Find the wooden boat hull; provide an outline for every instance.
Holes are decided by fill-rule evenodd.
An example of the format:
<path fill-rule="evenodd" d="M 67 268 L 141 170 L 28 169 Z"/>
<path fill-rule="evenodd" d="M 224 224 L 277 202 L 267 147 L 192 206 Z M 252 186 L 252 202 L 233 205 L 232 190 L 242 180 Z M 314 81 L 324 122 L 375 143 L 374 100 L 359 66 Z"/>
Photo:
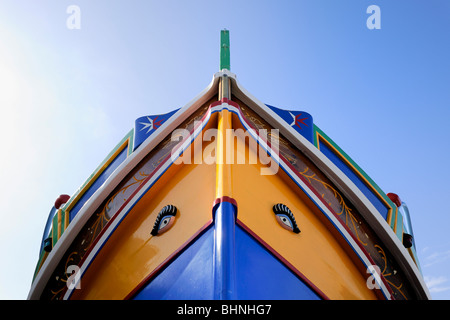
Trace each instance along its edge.
<path fill-rule="evenodd" d="M 382 191 L 314 124 L 310 115 L 304 112 L 284 110 L 262 104 L 242 88 L 231 73 L 225 71 L 215 75 L 210 86 L 188 105 L 165 115 L 149 116 L 138 119 L 134 130 L 121 142 L 77 193 L 66 203 L 54 210 L 51 252 L 42 251 L 29 299 L 372 299 L 423 299 L 430 298 L 420 272 L 414 247 L 405 248 L 401 241 L 403 234 L 401 210 Z M 226 77 L 234 89 L 228 98 L 218 98 L 224 94 L 220 82 Z M 68 266 L 75 266 L 74 273 L 68 272 Z"/>
<path fill-rule="evenodd" d="M 234 197 L 219 198 L 215 203 L 216 166 L 209 164 L 194 164 L 195 152 L 189 164 L 171 164 L 152 186 L 143 185 L 147 190 L 134 196 L 140 200 L 123 208 L 110 224 L 82 265 L 88 266 L 82 276 L 82 288 L 71 292 L 69 299 L 111 299 L 164 297 L 174 299 L 212 299 L 222 297 L 217 287 L 225 286 L 228 293 L 224 296 L 231 299 L 254 299 L 262 297 L 274 298 L 369 299 L 377 298 L 375 292 L 367 287 L 367 280 L 361 272 L 358 260 L 348 247 L 345 239 L 339 238 L 327 224 L 317 207 L 300 188 L 290 185 L 288 176 L 281 170 L 275 175 L 261 175 L 262 164 L 258 161 L 254 164 L 249 163 L 252 151 L 244 140 L 238 139 L 234 146 L 236 154 L 238 150 L 245 150 L 246 156 L 244 163 L 231 165 L 230 188 Z M 150 232 L 160 209 L 167 204 L 174 204 L 179 211 L 174 224 L 169 231 L 154 237 Z M 280 226 L 272 210 L 275 203 L 284 203 L 294 212 L 302 233 L 296 234 Z M 218 252 L 220 246 L 231 246 L 226 253 Z M 218 227 L 218 215 L 228 217 Z M 227 270 L 214 270 L 220 262 Z M 239 117 L 233 113 L 234 122 L 239 122 Z M 257 282 L 260 290 L 253 288 Z M 218 278 L 222 274 L 228 280 Z M 208 119 L 214 123 L 218 119 Z"/>

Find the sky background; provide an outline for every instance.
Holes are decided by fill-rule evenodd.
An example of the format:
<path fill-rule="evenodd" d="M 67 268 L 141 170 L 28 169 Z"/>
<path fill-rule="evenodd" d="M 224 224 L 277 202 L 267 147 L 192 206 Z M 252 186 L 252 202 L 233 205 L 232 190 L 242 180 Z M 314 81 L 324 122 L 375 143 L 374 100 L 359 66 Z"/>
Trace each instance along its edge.
<path fill-rule="evenodd" d="M 244 87 L 262 102 L 281 108 L 305 111 L 312 115 L 315 123 L 341 147 L 384 191 L 397 193 L 410 209 L 418 254 L 425 280 L 434 299 L 450 299 L 450 207 L 448 203 L 450 196 L 450 134 L 449 130 L 450 110 L 450 0 L 409 1 L 401 0 L 314 0 L 302 1 L 270 0 L 209 1 L 191 0 L 140 1 L 110 0 L 0 0 L 0 133 L 4 140 L 0 160 L 0 252 L 0 299 L 27 299 L 37 260 L 43 229 L 54 200 L 62 193 L 73 194 L 121 139 L 133 128 L 135 119 L 141 116 L 165 113 L 184 106 L 208 85 L 219 68 L 220 29 L 230 29 L 231 45 L 231 69 Z M 381 29 L 369 30 L 366 25 L 368 6 L 375 4 L 381 9 Z M 69 5 L 77 5 L 81 11 L 80 29 L 68 29 L 66 23 L 70 15 L 66 11 Z"/>

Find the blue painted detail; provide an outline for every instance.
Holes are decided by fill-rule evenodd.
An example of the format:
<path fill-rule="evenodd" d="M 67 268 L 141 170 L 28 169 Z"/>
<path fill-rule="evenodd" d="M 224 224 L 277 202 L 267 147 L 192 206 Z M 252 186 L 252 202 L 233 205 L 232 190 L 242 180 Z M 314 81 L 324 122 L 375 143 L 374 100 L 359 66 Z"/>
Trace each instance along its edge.
<path fill-rule="evenodd" d="M 180 109 L 178 109 L 166 114 L 160 115 L 144 116 L 139 118 L 135 120 L 134 150 L 133 151 L 137 149 L 142 142 L 143 142 L 152 134 L 166 121 L 174 114 Z"/>
<path fill-rule="evenodd" d="M 412 243 L 415 250 L 415 245 L 414 234 L 412 226 L 411 218 L 408 207 L 407 207 L 406 203 L 402 202 L 402 205 L 398 208 L 399 212 L 403 218 L 403 224 L 404 232 L 412 236 Z"/>
<path fill-rule="evenodd" d="M 48 216 L 47 222 L 44 229 L 43 235 L 39 252 L 40 255 L 43 250 L 44 246 L 44 241 L 51 235 L 51 231 L 53 220 L 54 217 L 57 212 L 57 209 L 53 206 L 50 211 L 50 212 Z"/>
<path fill-rule="evenodd" d="M 158 275 L 152 280 L 135 295 L 132 299 L 139 300 L 210 300 L 214 298 L 213 275 L 213 259 L 214 237 L 214 229 L 210 228 L 204 233 L 189 246 Z"/>
<path fill-rule="evenodd" d="M 312 143 L 314 143 L 314 135 L 313 120 L 312 116 L 308 113 L 301 111 L 292 111 L 280 109 L 269 105 L 267 105 L 268 107 L 284 120 L 286 121 L 288 125 L 292 127 L 305 138 Z"/>
<path fill-rule="evenodd" d="M 385 205 L 369 188 L 355 173 L 347 164 L 342 161 L 340 157 L 333 152 L 326 144 L 320 142 L 320 151 L 329 159 L 350 179 L 362 192 L 375 207 L 383 217 L 385 220 L 387 219 L 388 211 L 389 210 Z"/>
<path fill-rule="evenodd" d="M 88 189 L 80 198 L 70 211 L 69 216 L 70 214 L 70 221 L 74 220 L 73 219 L 85 203 L 103 184 L 114 171 L 127 157 L 128 150 L 125 147 L 117 156 L 107 167 L 98 177 L 94 182 Z"/>
<path fill-rule="evenodd" d="M 238 226 L 236 229 L 236 265 L 237 299 L 254 300 L 263 300 L 267 299 L 274 300 L 320 300 L 319 296 L 295 274 L 257 241 L 241 228 Z"/>
<path fill-rule="evenodd" d="M 287 300 L 291 299 L 320 300 L 319 296 L 280 261 L 269 252 L 257 241 L 238 226 L 235 230 L 236 244 L 236 273 L 234 281 L 235 293 L 233 299 L 254 299 Z M 215 293 L 215 271 L 214 267 L 215 227 L 210 227 L 163 270 L 137 293 L 132 299 L 137 300 L 207 300 L 218 299 Z"/>
<path fill-rule="evenodd" d="M 234 205 L 228 202 L 222 202 L 215 206 L 216 210 L 213 214 L 215 224 L 214 243 L 214 299 L 221 300 L 227 300 L 236 299 L 236 293 L 235 248 L 235 230 L 236 208 Z"/>

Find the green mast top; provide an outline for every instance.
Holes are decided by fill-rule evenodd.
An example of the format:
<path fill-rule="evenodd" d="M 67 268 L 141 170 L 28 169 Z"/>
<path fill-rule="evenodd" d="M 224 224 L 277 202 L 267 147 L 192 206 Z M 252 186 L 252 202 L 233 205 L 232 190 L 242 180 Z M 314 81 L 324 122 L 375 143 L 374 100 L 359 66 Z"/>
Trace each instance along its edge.
<path fill-rule="evenodd" d="M 221 31 L 221 37 L 220 58 L 220 70 L 221 70 L 225 69 L 230 70 L 230 48 L 229 31 L 225 29 Z"/>

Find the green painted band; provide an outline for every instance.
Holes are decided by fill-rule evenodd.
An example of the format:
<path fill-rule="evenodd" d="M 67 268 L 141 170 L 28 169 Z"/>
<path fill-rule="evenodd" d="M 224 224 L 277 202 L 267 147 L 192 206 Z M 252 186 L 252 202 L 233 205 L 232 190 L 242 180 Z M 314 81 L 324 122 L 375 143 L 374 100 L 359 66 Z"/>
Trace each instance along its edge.
<path fill-rule="evenodd" d="M 227 30 L 222 30 L 221 33 L 220 57 L 220 70 L 221 70 L 225 69 L 230 70 L 230 44 L 229 31 Z"/>

